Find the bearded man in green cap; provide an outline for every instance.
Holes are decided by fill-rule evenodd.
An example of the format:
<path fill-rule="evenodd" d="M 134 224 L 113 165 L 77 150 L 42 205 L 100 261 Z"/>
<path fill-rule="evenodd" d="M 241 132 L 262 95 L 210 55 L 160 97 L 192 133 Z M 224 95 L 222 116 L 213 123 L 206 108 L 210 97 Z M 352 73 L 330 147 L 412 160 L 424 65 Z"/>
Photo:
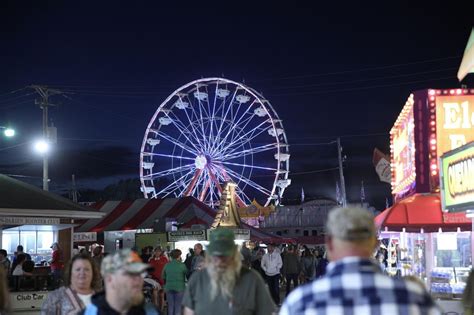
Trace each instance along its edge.
<path fill-rule="evenodd" d="M 218 228 L 210 232 L 210 239 L 207 249 L 206 264 L 205 268 L 193 274 L 186 289 L 183 301 L 184 315 L 213 315 L 232 314 L 245 315 L 249 314 L 266 315 L 274 313 L 276 309 L 267 287 L 259 274 L 251 269 L 242 267 L 241 256 L 235 241 L 233 230 L 222 228 Z"/>

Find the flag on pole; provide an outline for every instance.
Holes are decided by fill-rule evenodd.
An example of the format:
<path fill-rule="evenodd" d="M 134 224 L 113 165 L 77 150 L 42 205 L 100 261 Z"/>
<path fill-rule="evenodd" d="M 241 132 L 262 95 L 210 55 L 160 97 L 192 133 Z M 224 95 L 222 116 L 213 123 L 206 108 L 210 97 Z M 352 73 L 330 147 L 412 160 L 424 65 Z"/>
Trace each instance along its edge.
<path fill-rule="evenodd" d="M 336 201 L 338 205 L 342 204 L 341 195 L 341 194 L 338 182 L 336 180 Z"/>
<path fill-rule="evenodd" d="M 302 186 L 301 193 L 301 204 L 304 203 L 305 196 L 303 187 Z"/>

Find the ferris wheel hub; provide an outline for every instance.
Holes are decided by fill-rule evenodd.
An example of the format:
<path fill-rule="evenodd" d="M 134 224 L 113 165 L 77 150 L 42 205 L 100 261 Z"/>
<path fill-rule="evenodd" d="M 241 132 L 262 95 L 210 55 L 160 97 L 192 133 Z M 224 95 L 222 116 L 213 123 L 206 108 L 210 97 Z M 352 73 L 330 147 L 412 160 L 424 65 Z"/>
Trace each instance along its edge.
<path fill-rule="evenodd" d="M 195 159 L 195 164 L 196 168 L 201 170 L 205 168 L 207 164 L 207 159 L 205 155 L 198 155 Z"/>

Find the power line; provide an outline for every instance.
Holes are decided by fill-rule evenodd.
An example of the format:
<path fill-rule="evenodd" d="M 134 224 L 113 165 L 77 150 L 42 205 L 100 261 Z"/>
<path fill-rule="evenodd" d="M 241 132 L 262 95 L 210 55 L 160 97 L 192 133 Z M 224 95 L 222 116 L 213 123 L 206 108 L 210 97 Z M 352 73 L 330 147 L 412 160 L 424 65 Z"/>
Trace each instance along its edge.
<path fill-rule="evenodd" d="M 447 77 L 443 77 L 421 80 L 411 81 L 407 81 L 402 83 L 392 84 L 385 84 L 353 88 L 340 89 L 311 91 L 298 93 L 299 92 L 291 93 L 284 93 L 272 94 L 272 96 L 296 96 L 309 95 L 322 94 L 336 92 L 345 92 L 363 90 L 378 88 L 388 87 L 401 86 L 417 83 L 429 82 L 433 81 L 449 79 L 453 79 L 455 76 L 451 76 Z"/>
<path fill-rule="evenodd" d="M 23 88 L 18 89 L 8 92 L 1 94 L 0 93 L 0 97 L 7 95 L 16 93 L 23 90 L 27 89 L 27 87 L 23 87 Z"/>
<path fill-rule="evenodd" d="M 412 62 L 395 64 L 375 67 L 371 67 L 359 69 L 349 70 L 330 72 L 315 74 L 309 74 L 303 75 L 291 76 L 276 78 L 271 78 L 259 80 L 251 81 L 254 82 L 259 82 L 281 80 L 296 79 L 312 77 L 317 77 L 334 75 L 341 74 L 361 72 L 386 69 L 404 66 L 419 64 L 429 63 L 438 61 L 454 59 L 458 59 L 463 56 L 457 55 L 458 56 L 445 57 Z"/>
<path fill-rule="evenodd" d="M 64 97 L 83 106 L 89 107 L 95 109 L 95 110 L 99 110 L 105 113 L 109 114 L 122 118 L 130 119 L 130 120 L 142 122 L 142 120 L 140 119 L 134 118 L 128 115 L 123 115 L 118 113 L 114 111 L 107 110 L 100 107 L 95 106 L 85 103 L 85 102 L 74 99 L 67 95 L 63 95 L 63 97 Z"/>
<path fill-rule="evenodd" d="M 335 82 L 330 82 L 313 84 L 301 85 L 291 86 L 273 87 L 268 88 L 270 89 L 293 89 L 302 88 L 315 87 L 326 86 L 337 85 L 357 83 L 364 82 L 389 79 L 398 78 L 414 76 L 422 74 L 427 74 L 440 72 L 457 70 L 458 69 L 455 67 L 452 68 L 440 69 L 429 71 L 418 72 L 388 76 L 384 76 L 372 78 L 352 80 L 347 81 Z"/>
<path fill-rule="evenodd" d="M 17 99 L 32 95 L 33 95 L 37 94 L 33 92 L 32 93 L 28 93 L 26 94 L 20 95 L 10 98 L 8 98 L 4 100 L 0 100 L 0 103 L 5 103 L 10 102 Z"/>
<path fill-rule="evenodd" d="M 301 175 L 316 173 L 326 172 L 329 171 L 337 170 L 340 168 L 338 167 L 334 167 L 332 168 L 317 170 L 301 172 L 290 173 L 290 176 Z"/>
<path fill-rule="evenodd" d="M 0 109 L 7 109 L 17 107 L 24 104 L 31 103 L 35 100 L 33 99 L 29 99 L 31 100 L 27 100 L 17 103 L 13 104 L 0 107 Z"/>
<path fill-rule="evenodd" d="M 332 142 L 320 143 L 294 143 L 296 144 L 289 143 L 291 147 L 292 146 L 316 146 L 331 145 L 336 143 L 336 141 L 330 141 Z"/>

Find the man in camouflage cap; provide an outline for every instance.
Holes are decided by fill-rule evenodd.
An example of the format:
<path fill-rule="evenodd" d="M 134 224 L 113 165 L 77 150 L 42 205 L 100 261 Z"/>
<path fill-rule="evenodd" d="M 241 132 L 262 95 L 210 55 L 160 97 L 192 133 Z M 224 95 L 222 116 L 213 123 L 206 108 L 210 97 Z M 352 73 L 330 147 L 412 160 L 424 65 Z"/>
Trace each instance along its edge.
<path fill-rule="evenodd" d="M 193 273 L 186 289 L 183 301 L 185 315 L 244 314 L 268 315 L 275 311 L 275 307 L 268 290 L 261 276 L 253 270 L 242 267 L 240 251 L 234 241 L 235 239 L 233 231 L 225 228 L 218 228 L 210 232 L 208 247 L 207 245 L 206 267 Z"/>
<path fill-rule="evenodd" d="M 142 262 L 137 253 L 129 249 L 123 249 L 105 257 L 102 262 L 101 267 L 101 272 L 104 282 L 105 292 L 99 293 L 92 297 L 92 303 L 88 305 L 82 314 L 90 315 L 99 314 L 157 314 L 156 310 L 149 307 L 145 308 L 144 304 L 143 285 L 143 276 L 150 266 Z"/>

